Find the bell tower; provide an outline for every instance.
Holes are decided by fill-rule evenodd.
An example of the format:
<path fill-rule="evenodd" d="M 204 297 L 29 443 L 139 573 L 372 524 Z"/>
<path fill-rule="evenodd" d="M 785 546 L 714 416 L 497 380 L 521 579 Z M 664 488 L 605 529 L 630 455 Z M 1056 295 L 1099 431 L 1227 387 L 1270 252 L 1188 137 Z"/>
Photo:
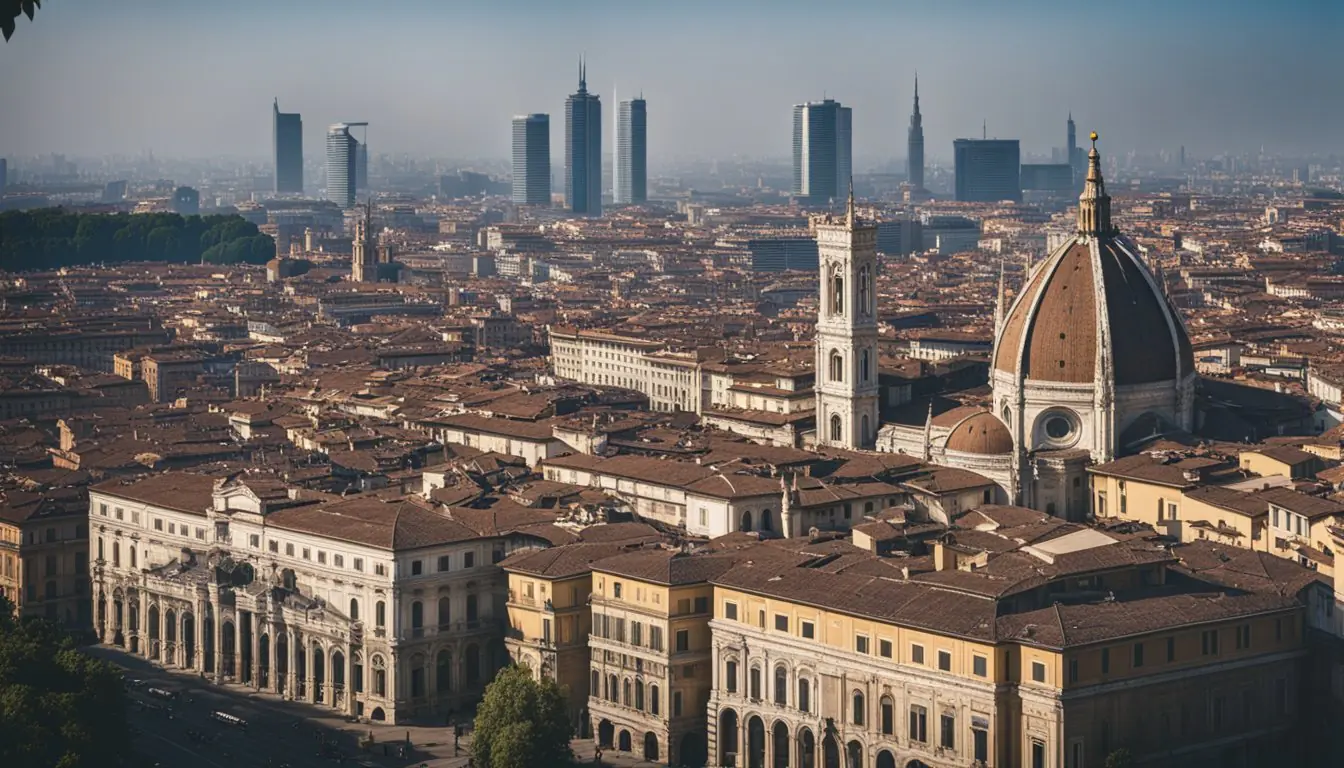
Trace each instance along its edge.
<path fill-rule="evenodd" d="M 875 295 L 877 226 L 872 223 L 861 222 L 856 213 L 851 180 L 846 212 L 842 218 L 832 215 L 815 216 L 812 221 L 818 243 L 820 274 L 820 301 L 815 343 L 815 375 L 817 444 L 854 449 L 872 447 L 878 426 L 878 367 L 877 348 L 878 332 Z"/>

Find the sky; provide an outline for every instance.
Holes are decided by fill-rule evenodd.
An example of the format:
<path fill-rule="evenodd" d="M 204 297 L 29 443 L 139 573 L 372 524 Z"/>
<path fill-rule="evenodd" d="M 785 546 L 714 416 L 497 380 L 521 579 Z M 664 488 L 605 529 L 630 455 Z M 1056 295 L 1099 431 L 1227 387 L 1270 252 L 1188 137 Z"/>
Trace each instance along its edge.
<path fill-rule="evenodd" d="M 510 149 L 510 117 L 532 111 L 552 114 L 552 155 L 559 163 L 565 96 L 577 86 L 577 59 L 586 54 L 589 88 L 602 96 L 609 149 L 612 89 L 625 98 L 641 90 L 648 103 L 650 161 L 689 157 L 786 156 L 790 149 L 791 104 L 830 96 L 853 108 L 855 158 L 903 158 L 915 71 L 918 75 L 929 158 L 947 158 L 957 137 L 1019 138 L 1025 154 L 1046 154 L 1064 142 L 1066 116 L 1072 111 L 1081 137 L 1096 129 L 1114 152 L 1173 150 L 1183 145 L 1194 156 L 1259 150 L 1281 153 L 1344 152 L 1344 3 L 1339 0 L 1115 0 L 1091 2 L 1044 0 L 678 0 L 674 2 L 587 0 L 56 0 L 43 5 L 33 22 L 21 17 L 13 40 L 0 46 L 0 155 L 19 156 L 56 152 L 82 156 L 152 152 L 161 157 L 270 156 L 272 99 L 303 115 L 305 154 L 319 152 L 329 123 L 367 120 L 371 152 L 455 158 L 505 158 Z"/>

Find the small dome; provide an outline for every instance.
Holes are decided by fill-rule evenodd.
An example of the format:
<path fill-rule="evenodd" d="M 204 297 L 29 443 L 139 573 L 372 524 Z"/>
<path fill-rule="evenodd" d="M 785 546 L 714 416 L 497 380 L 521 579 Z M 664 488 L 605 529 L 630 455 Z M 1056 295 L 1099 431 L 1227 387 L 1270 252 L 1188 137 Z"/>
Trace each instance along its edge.
<path fill-rule="evenodd" d="M 951 430 L 945 445 L 946 450 L 972 454 L 991 455 L 1011 454 L 1015 448 L 1011 434 L 1002 421 L 987 411 L 981 411 L 962 420 Z"/>

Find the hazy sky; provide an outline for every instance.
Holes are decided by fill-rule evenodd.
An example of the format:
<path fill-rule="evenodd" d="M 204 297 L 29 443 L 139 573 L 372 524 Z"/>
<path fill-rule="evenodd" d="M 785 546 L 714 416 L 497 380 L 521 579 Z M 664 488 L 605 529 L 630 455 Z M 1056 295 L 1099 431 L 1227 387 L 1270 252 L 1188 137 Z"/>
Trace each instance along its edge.
<path fill-rule="evenodd" d="M 306 155 L 318 153 L 329 122 L 367 119 L 372 151 L 453 157 L 506 157 L 510 117 L 519 112 L 550 112 L 557 163 L 565 95 L 576 87 L 576 59 L 587 53 L 589 88 L 602 94 L 608 133 L 613 86 L 624 96 L 641 89 L 648 100 L 650 153 L 656 160 L 685 155 L 785 155 L 790 149 L 791 104 L 831 96 L 854 108 L 855 154 L 864 159 L 903 157 L 913 74 L 918 68 L 929 157 L 949 157 L 952 138 L 979 135 L 986 119 L 990 136 L 1022 138 L 1024 152 L 1045 152 L 1064 143 L 1064 119 L 1072 109 L 1081 136 L 1096 128 L 1112 151 L 1186 148 L 1196 155 L 1259 148 L 1284 151 L 1344 151 L 1344 0 L 1072 0 L 834 0 L 828 3 L 787 0 L 531 0 L 52 0 L 0 50 L 0 155 L 137 153 L 197 157 L 219 154 L 264 158 L 270 153 L 272 98 L 304 117 Z"/>

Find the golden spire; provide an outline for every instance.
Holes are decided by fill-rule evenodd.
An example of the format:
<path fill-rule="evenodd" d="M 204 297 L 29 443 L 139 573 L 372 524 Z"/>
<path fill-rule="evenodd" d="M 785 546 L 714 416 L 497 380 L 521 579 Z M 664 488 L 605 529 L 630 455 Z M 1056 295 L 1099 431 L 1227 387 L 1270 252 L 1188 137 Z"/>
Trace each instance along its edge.
<path fill-rule="evenodd" d="M 1088 169 L 1084 187 L 1079 199 L 1078 227 L 1079 234 L 1097 237 L 1107 236 L 1114 233 L 1111 222 L 1110 209 L 1110 198 L 1106 192 L 1100 166 L 1100 156 L 1095 144 L 1099 135 L 1094 131 L 1089 135 L 1093 145 L 1088 156 Z"/>

